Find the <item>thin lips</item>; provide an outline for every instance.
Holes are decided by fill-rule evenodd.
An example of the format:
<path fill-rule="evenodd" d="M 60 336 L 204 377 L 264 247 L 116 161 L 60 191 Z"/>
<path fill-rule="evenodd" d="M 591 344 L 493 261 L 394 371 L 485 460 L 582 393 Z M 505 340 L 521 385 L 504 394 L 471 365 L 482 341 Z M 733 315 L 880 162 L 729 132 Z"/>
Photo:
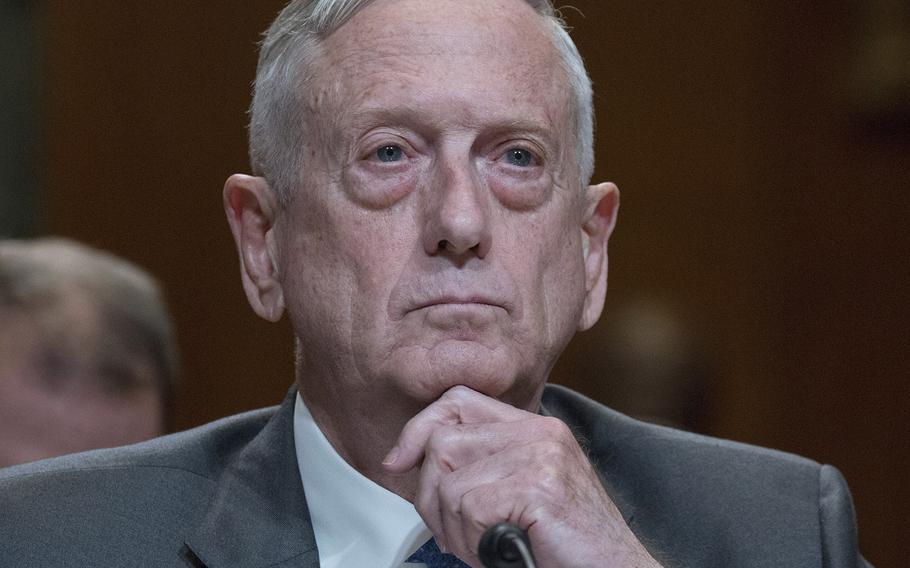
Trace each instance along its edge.
<path fill-rule="evenodd" d="M 476 304 L 493 306 L 508 310 L 504 303 L 490 298 L 475 296 L 469 297 L 445 297 L 433 299 L 423 302 L 417 304 L 414 309 L 415 311 L 425 308 L 438 305 L 457 304 Z"/>

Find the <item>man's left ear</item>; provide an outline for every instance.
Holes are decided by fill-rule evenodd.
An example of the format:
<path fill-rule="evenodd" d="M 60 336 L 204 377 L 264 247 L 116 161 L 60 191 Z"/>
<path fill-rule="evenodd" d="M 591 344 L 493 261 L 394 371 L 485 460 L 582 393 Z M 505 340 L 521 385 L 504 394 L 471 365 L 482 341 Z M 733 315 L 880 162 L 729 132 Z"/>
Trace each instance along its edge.
<path fill-rule="evenodd" d="M 607 286 L 608 266 L 607 245 L 616 223 L 619 204 L 619 190 L 614 183 L 601 183 L 601 184 L 589 186 L 585 195 L 586 206 L 583 219 L 582 230 L 585 271 L 585 288 L 586 292 L 582 315 L 579 322 L 579 330 L 584 331 L 593 326 L 599 318 L 604 304 Z"/>

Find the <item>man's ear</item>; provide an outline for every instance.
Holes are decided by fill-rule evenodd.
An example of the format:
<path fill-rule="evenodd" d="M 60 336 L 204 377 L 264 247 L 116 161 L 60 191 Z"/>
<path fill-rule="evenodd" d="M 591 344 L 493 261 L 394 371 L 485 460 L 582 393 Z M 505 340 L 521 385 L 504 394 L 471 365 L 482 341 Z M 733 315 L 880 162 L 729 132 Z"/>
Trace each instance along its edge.
<path fill-rule="evenodd" d="M 609 183 L 589 186 L 585 195 L 586 207 L 582 221 L 584 261 L 585 265 L 585 287 L 586 293 L 582 315 L 579 322 L 579 330 L 584 331 L 593 326 L 599 318 L 604 304 L 607 286 L 608 266 L 607 248 L 609 239 L 615 226 L 619 205 L 619 191 L 616 185 Z"/>
<path fill-rule="evenodd" d="M 280 282 L 274 231 L 276 218 L 279 210 L 276 196 L 264 178 L 235 174 L 226 181 L 223 193 L 223 206 L 239 253 L 242 281 L 249 303 L 259 316 L 272 322 L 280 320 L 285 307 L 282 287 Z"/>

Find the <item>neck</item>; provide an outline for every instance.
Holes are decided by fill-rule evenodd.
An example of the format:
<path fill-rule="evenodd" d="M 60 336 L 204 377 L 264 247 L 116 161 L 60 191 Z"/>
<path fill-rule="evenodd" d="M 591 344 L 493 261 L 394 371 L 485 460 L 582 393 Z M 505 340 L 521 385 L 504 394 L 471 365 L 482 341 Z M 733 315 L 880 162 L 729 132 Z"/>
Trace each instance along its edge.
<path fill-rule="evenodd" d="M 354 397 L 346 396 L 328 396 L 323 390 L 307 388 L 309 386 L 298 381 L 301 396 L 309 409 L 317 425 L 338 454 L 350 465 L 367 478 L 407 500 L 413 502 L 417 486 L 419 471 L 415 469 L 402 475 L 391 475 L 382 467 L 382 460 L 394 445 L 408 420 L 423 408 L 419 403 L 402 404 L 401 397 L 380 396 L 380 398 L 365 396 Z M 368 420 L 354 419 L 367 416 Z"/>

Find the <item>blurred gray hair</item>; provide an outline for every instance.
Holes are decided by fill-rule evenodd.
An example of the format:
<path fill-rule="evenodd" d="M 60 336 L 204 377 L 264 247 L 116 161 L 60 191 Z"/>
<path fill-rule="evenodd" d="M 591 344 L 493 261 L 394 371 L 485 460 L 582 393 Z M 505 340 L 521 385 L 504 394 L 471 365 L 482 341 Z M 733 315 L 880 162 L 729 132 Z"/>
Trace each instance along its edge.
<path fill-rule="evenodd" d="M 151 276 L 137 266 L 108 253 L 63 238 L 46 238 L 34 240 L 0 240 L 0 309 L 17 309 L 37 316 L 43 313 L 53 314 L 66 299 L 74 294 L 81 294 L 90 301 L 99 315 L 100 331 L 105 349 L 123 349 L 123 355 L 143 358 L 153 365 L 156 372 L 156 386 L 160 394 L 165 425 L 169 422 L 173 395 L 178 373 L 178 354 L 172 323 L 159 286 Z"/>
<path fill-rule="evenodd" d="M 279 14 L 265 34 L 261 44 L 250 114 L 249 150 L 251 165 L 254 173 L 265 178 L 278 195 L 280 202 L 287 203 L 300 181 L 303 142 L 306 136 L 303 97 L 310 88 L 312 75 L 308 72 L 317 55 L 320 42 L 373 0 L 292 0 Z M 593 140 L 594 117 L 591 84 L 582 59 L 564 24 L 549 0 L 526 0 L 549 24 L 575 99 L 574 117 L 577 136 L 576 151 L 580 177 L 583 187 L 589 183 L 594 167 Z"/>

